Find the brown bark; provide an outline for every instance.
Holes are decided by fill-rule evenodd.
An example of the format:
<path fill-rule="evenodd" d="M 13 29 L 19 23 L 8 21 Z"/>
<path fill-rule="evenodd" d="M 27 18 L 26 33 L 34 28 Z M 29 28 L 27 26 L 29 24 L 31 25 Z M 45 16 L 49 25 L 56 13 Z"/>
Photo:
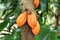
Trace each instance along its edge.
<path fill-rule="evenodd" d="M 22 11 L 25 11 L 25 9 L 30 9 L 28 10 L 34 11 L 34 7 L 33 0 L 21 0 L 22 7 Z"/>
<path fill-rule="evenodd" d="M 27 23 L 20 29 L 22 29 L 21 34 L 21 40 L 34 40 L 34 35 L 32 33 L 30 28 Z M 26 10 L 27 9 L 29 9 L 31 11 L 35 11 L 34 8 L 33 0 L 21 0 L 22 8 L 22 12 Z"/>
<path fill-rule="evenodd" d="M 58 10 L 56 17 L 56 27 L 57 29 L 60 25 L 60 10 Z M 60 36 L 60 32 L 58 30 L 58 36 Z"/>
<path fill-rule="evenodd" d="M 56 20 L 57 18 L 56 23 L 56 27 L 60 26 L 60 10 L 58 10 L 58 12 L 56 16 Z"/>
<path fill-rule="evenodd" d="M 21 36 L 21 40 L 34 40 L 34 36 L 31 31 L 31 30 L 27 24 L 26 24 L 22 27 Z"/>

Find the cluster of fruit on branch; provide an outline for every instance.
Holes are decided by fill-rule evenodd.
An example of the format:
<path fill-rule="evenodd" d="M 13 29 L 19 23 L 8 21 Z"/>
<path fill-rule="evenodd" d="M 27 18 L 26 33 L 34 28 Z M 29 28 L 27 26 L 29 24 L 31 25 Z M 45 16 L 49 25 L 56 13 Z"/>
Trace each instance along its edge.
<path fill-rule="evenodd" d="M 35 12 L 32 11 L 28 9 L 26 10 L 20 14 L 17 18 L 16 22 L 18 26 L 22 27 L 25 23 L 27 23 L 31 29 L 33 34 L 36 35 L 39 33 L 40 29 L 40 25 L 37 19 L 37 14 L 36 16 Z M 36 8 L 39 6 L 39 0 L 34 0 L 35 9 Z"/>

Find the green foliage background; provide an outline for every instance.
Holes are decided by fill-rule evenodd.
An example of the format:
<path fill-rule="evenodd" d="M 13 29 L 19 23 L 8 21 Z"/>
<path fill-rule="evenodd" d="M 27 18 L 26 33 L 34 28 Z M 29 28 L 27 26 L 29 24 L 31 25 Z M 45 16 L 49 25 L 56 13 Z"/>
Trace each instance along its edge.
<path fill-rule="evenodd" d="M 60 26 L 58 28 L 55 28 L 55 26 L 54 27 L 52 25 L 55 25 L 54 22 L 52 23 L 50 21 L 51 21 L 51 19 L 52 17 L 55 17 L 56 14 L 57 14 L 57 11 L 60 9 L 60 0 L 40 0 L 40 4 L 39 7 L 36 9 L 36 11 L 39 17 L 38 17 L 38 21 L 39 21 L 41 28 L 39 34 L 37 36 L 35 36 L 35 40 L 60 40 L 60 36 L 58 34 L 59 31 L 60 31 Z M 10 32 L 10 30 L 13 30 L 13 32 L 11 32 L 11 34 L 2 33 L 0 35 L 5 35 L 4 36 L 0 38 L 0 40 L 21 40 L 21 35 L 20 35 L 20 31 L 22 30 L 20 28 L 14 28 L 14 29 L 11 29 L 12 26 L 13 26 L 13 24 L 15 24 L 16 23 L 16 18 L 17 18 L 17 16 L 20 14 L 21 11 L 21 0 L 0 0 L 0 20 L 4 20 L 4 22 L 0 23 L 0 32 L 5 31 L 3 30 L 6 26 L 8 30 L 5 30 L 7 31 Z M 10 17 L 14 16 L 14 18 L 10 19 Z M 47 21 L 48 19 L 47 19 L 48 18 L 50 19 L 50 21 Z M 7 27 L 7 24 L 9 23 L 9 26 Z M 48 15 L 49 17 L 46 16 Z M 2 18 L 4 16 L 4 18 Z M 46 24 L 46 22 L 48 23 Z M 43 18 L 45 18 L 43 19 Z M 49 22 L 50 22 L 50 23 Z"/>

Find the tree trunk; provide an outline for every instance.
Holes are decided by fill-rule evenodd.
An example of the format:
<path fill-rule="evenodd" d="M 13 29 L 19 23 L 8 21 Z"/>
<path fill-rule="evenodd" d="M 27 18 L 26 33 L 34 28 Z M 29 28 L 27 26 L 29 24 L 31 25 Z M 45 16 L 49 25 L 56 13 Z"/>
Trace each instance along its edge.
<path fill-rule="evenodd" d="M 56 27 L 60 26 L 60 10 L 58 10 L 58 12 L 56 16 L 57 21 L 56 22 Z"/>
<path fill-rule="evenodd" d="M 21 34 L 21 40 L 34 40 L 34 36 L 33 33 L 32 33 L 30 28 L 27 23 L 20 29 L 22 29 Z M 26 10 L 27 9 L 32 10 L 30 11 L 35 11 L 34 7 L 33 0 L 21 0 L 22 8 L 22 12 Z"/>

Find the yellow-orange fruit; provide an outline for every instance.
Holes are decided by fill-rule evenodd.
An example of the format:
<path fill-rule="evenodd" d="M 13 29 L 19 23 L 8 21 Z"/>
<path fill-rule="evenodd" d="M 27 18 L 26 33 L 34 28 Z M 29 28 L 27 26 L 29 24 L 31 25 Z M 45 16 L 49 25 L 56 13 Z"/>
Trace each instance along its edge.
<path fill-rule="evenodd" d="M 37 18 L 34 12 L 30 13 L 27 14 L 27 19 L 28 25 L 32 28 L 34 28 L 35 27 L 37 22 Z"/>
<path fill-rule="evenodd" d="M 33 34 L 36 35 L 38 34 L 40 30 L 40 26 L 37 20 L 37 23 L 34 29 L 32 29 Z"/>
<path fill-rule="evenodd" d="M 34 0 L 34 4 L 35 8 L 38 8 L 39 4 L 39 0 Z"/>
<path fill-rule="evenodd" d="M 27 14 L 28 13 L 24 12 L 22 13 L 18 16 L 16 21 L 17 25 L 21 27 L 24 23 L 25 25 L 26 20 L 26 16 Z"/>

